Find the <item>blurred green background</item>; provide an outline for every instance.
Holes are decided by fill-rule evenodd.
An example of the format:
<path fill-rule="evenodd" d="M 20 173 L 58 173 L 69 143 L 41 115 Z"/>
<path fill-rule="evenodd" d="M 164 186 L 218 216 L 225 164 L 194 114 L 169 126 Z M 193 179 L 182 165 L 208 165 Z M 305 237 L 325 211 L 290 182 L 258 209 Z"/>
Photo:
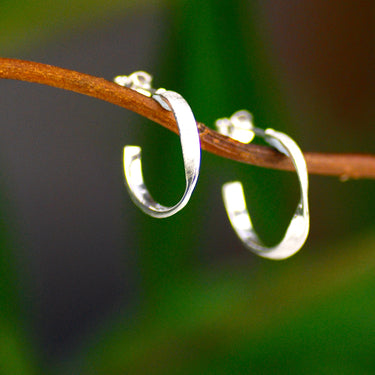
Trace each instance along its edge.
<path fill-rule="evenodd" d="M 121 157 L 124 144 L 137 144 L 142 147 L 146 182 L 155 199 L 167 205 L 176 202 L 185 188 L 179 137 L 123 109 L 72 93 L 33 84 L 0 80 L 2 124 L 0 132 L 1 207 L 0 246 L 0 374 L 354 374 L 375 373 L 375 181 L 365 180 L 343 182 L 334 177 L 310 177 L 311 234 L 304 248 L 290 260 L 275 262 L 262 259 L 246 251 L 229 225 L 221 199 L 221 184 L 231 180 L 242 180 L 256 228 L 268 245 L 280 241 L 298 202 L 298 182 L 293 173 L 274 171 L 240 164 L 203 152 L 200 180 L 188 206 L 176 216 L 162 221 L 147 217 L 132 204 L 123 184 Z M 259 128 L 271 127 L 291 135 L 303 150 L 326 152 L 374 152 L 375 134 L 373 127 L 375 90 L 374 7 L 373 2 L 337 1 L 197 1 L 59 1 L 0 0 L 0 56 L 33 60 L 111 79 L 115 76 L 142 69 L 153 74 L 156 87 L 164 87 L 181 93 L 191 105 L 196 119 L 212 127 L 216 118 L 225 117 L 240 109 L 250 109 Z"/>

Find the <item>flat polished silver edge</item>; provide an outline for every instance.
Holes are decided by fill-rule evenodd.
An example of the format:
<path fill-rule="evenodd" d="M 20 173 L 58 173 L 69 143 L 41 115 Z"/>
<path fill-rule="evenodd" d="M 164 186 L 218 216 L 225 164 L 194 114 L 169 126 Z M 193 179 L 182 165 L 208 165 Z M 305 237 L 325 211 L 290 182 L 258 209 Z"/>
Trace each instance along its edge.
<path fill-rule="evenodd" d="M 294 140 L 284 133 L 276 131 L 272 129 L 267 129 L 264 133 L 263 137 L 267 143 L 276 148 L 281 152 L 291 158 L 296 170 L 300 186 L 300 199 L 293 217 L 282 240 L 277 245 L 270 247 L 265 247 L 259 238 L 254 228 L 247 208 L 242 185 L 239 181 L 223 184 L 222 193 L 225 207 L 232 226 L 240 239 L 249 250 L 262 257 L 275 260 L 285 259 L 293 255 L 301 249 L 305 242 L 309 233 L 310 221 L 308 199 L 308 175 L 306 163 L 302 152 Z"/>
<path fill-rule="evenodd" d="M 173 91 L 168 91 L 162 90 L 156 92 L 153 96 L 156 101 L 166 109 L 173 112 L 179 130 L 185 173 L 186 186 L 185 191 L 180 201 L 175 205 L 171 207 L 164 206 L 158 203 L 153 199 L 144 182 L 142 170 L 141 148 L 137 146 L 124 146 L 123 162 L 125 177 L 125 183 L 133 201 L 142 211 L 151 216 L 157 218 L 166 218 L 173 215 L 185 207 L 189 200 L 196 185 L 198 179 L 200 166 L 201 153 L 199 133 L 194 116 L 190 107 L 184 98 L 179 94 Z"/>

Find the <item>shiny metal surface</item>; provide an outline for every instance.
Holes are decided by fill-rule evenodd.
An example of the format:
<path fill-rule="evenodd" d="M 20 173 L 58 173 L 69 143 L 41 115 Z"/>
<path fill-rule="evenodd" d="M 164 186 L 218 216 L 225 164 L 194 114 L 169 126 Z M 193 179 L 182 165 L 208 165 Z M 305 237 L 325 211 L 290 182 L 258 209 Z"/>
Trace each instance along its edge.
<path fill-rule="evenodd" d="M 240 239 L 249 250 L 262 257 L 277 260 L 285 259 L 293 255 L 300 250 L 307 238 L 309 231 L 310 222 L 308 200 L 308 174 L 305 159 L 298 145 L 287 134 L 270 129 L 263 130 L 256 128 L 252 128 L 255 134 L 264 138 L 264 140 L 279 151 L 291 158 L 297 173 L 300 185 L 300 199 L 293 217 L 281 242 L 272 247 L 266 247 L 259 238 L 254 228 L 247 208 L 242 184 L 238 181 L 226 183 L 222 188 L 222 193 L 225 207 L 232 226 Z"/>
<path fill-rule="evenodd" d="M 187 204 L 196 185 L 199 174 L 201 154 L 199 134 L 194 116 L 188 104 L 180 94 L 172 91 L 161 89 L 155 90 L 150 87 L 151 76 L 144 72 L 137 72 L 128 77 L 120 76 L 115 78 L 115 82 L 125 82 L 125 85 L 142 93 L 146 90 L 162 107 L 173 112 L 179 129 L 185 172 L 186 186 L 185 191 L 180 201 L 175 205 L 171 207 L 163 206 L 154 200 L 148 190 L 144 182 L 142 170 L 141 148 L 137 146 L 132 146 L 128 145 L 124 147 L 123 161 L 126 184 L 128 190 L 133 201 L 142 211 L 151 216 L 157 218 L 165 218 L 173 215 L 182 209 Z M 138 78 L 136 81 L 129 79 L 131 76 Z M 140 86 L 136 83 L 142 82 Z M 146 86 L 142 87 L 143 82 Z"/>

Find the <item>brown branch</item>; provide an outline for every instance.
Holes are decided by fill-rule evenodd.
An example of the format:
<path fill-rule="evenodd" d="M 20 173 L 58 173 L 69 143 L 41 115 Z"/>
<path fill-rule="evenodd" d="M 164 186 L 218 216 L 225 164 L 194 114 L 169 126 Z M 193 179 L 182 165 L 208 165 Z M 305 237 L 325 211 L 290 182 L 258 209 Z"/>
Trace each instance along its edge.
<path fill-rule="evenodd" d="M 103 100 L 135 112 L 159 124 L 176 133 L 178 130 L 173 115 L 164 109 L 152 99 L 144 96 L 132 90 L 120 86 L 104 79 L 73 71 L 39 63 L 6 58 L 0 58 L 0 78 L 18 80 L 38 83 L 76 92 Z M 252 144 L 247 145 L 237 142 L 214 131 L 198 122 L 202 149 L 222 157 L 241 162 L 274 169 L 291 170 L 295 169 L 289 159 L 271 148 Z M 340 154 L 304 152 L 309 173 L 314 174 L 339 176 L 343 178 L 368 178 L 375 179 L 375 155 L 365 154 Z"/>

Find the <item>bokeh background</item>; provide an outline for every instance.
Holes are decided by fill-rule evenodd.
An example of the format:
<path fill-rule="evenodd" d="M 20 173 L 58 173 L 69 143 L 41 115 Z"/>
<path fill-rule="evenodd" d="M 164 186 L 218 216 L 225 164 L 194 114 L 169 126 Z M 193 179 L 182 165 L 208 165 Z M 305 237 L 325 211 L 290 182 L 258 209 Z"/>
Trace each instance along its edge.
<path fill-rule="evenodd" d="M 203 152 L 200 180 L 188 206 L 176 216 L 162 220 L 150 219 L 133 205 L 123 184 L 122 149 L 126 143 L 142 146 L 146 183 L 156 199 L 167 205 L 176 202 L 184 189 L 183 165 L 178 136 L 124 109 L 82 95 L 35 84 L 2 80 L 0 84 L 0 204 L 0 374 L 336 374 L 375 373 L 375 182 L 370 180 L 344 181 L 331 177 L 310 176 L 311 232 L 305 247 L 289 260 L 277 262 L 262 259 L 246 251 L 230 227 L 221 199 L 221 184 L 231 180 L 242 180 L 257 230 L 269 245 L 281 239 L 298 200 L 298 182 L 293 173 L 268 170 L 237 163 Z M 80 0 L 70 1 L 0 0 L 0 56 L 32 60 L 107 78 L 141 69 L 153 73 L 155 85 L 180 92 L 190 104 L 197 119 L 212 127 L 216 118 L 228 116 L 241 108 L 252 111 L 257 127 L 271 127 L 290 134 L 304 150 L 327 152 L 374 152 L 375 52 L 374 3 L 349 0 L 184 1 Z"/>

